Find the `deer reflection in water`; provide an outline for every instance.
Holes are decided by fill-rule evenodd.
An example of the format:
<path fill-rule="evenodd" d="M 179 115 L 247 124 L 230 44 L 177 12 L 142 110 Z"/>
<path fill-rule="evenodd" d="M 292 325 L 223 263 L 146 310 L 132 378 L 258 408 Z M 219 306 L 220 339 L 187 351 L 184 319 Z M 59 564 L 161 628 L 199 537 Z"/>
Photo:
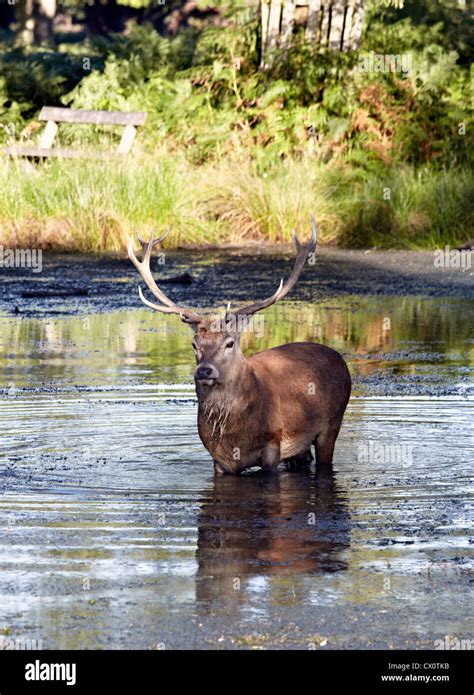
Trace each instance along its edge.
<path fill-rule="evenodd" d="M 314 471 L 306 467 L 270 478 L 264 474 L 252 473 L 239 477 L 215 477 L 211 488 L 205 491 L 198 523 L 197 572 L 197 601 L 206 604 L 225 599 L 239 602 L 244 601 L 250 578 L 283 575 L 287 576 L 342 571 L 348 567 L 343 555 L 350 542 L 350 517 L 344 492 L 336 481 L 332 470 Z"/>

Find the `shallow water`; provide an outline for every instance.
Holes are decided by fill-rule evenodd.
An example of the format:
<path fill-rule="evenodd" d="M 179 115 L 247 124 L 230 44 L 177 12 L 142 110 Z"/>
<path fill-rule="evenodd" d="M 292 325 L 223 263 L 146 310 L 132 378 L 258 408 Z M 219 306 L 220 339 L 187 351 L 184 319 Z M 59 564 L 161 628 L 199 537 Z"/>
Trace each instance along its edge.
<path fill-rule="evenodd" d="M 305 303 L 283 304 L 266 312 L 261 334 L 244 335 L 243 346 L 249 352 L 292 340 L 318 340 L 344 352 L 354 378 L 354 391 L 337 445 L 333 475 L 323 477 L 312 470 L 282 471 L 274 478 L 259 473 L 214 479 L 211 460 L 197 437 L 190 330 L 174 318 L 159 317 L 141 310 L 68 318 L 0 318 L 0 634 L 17 639 L 41 639 L 44 648 L 300 647 L 304 648 L 409 647 L 434 648 L 436 639 L 472 637 L 472 509 L 474 313 L 470 305 L 455 299 L 346 297 L 321 303 L 317 308 Z"/>

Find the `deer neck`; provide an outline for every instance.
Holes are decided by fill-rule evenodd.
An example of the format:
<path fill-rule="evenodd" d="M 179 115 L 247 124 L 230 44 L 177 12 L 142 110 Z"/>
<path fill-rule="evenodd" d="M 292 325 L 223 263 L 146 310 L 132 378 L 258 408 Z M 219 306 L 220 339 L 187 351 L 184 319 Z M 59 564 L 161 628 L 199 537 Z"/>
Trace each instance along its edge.
<path fill-rule="evenodd" d="M 209 388 L 197 387 L 198 404 L 200 412 L 212 429 L 213 437 L 220 440 L 227 432 L 232 430 L 236 422 L 240 428 L 244 417 L 248 410 L 261 400 L 261 385 L 252 368 L 243 355 L 241 355 L 224 382 Z"/>

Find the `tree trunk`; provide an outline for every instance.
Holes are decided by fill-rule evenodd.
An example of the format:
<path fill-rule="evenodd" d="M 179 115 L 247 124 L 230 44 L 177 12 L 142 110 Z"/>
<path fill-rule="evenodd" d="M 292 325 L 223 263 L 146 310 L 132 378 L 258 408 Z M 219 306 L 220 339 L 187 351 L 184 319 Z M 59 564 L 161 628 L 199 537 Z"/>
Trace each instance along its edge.
<path fill-rule="evenodd" d="M 37 0 L 35 15 L 34 38 L 36 43 L 43 43 L 51 41 L 53 37 L 53 22 L 56 12 L 56 0 Z"/>
<path fill-rule="evenodd" d="M 18 41 L 19 43 L 28 45 L 33 43 L 34 39 L 34 24 L 35 24 L 33 16 L 33 0 L 19 0 L 16 4 L 16 15 L 18 26 Z"/>

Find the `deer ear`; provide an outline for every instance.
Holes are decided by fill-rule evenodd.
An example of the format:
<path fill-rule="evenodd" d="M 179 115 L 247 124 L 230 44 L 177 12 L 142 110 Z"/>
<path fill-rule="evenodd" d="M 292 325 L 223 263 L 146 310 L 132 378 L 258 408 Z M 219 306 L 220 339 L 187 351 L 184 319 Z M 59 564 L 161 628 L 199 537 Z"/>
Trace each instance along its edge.
<path fill-rule="evenodd" d="M 237 333 L 237 317 L 234 313 L 226 312 L 223 322 L 226 331 L 230 333 Z"/>
<path fill-rule="evenodd" d="M 252 316 L 240 315 L 237 313 L 230 313 L 232 314 L 227 314 L 225 319 L 226 323 L 226 330 L 230 333 L 239 339 L 241 334 L 247 330 L 249 326 L 252 322 Z"/>
<path fill-rule="evenodd" d="M 200 322 L 199 321 L 195 321 L 185 316 L 184 314 L 180 314 L 181 322 L 185 323 L 191 327 L 195 334 L 197 330 Z"/>

